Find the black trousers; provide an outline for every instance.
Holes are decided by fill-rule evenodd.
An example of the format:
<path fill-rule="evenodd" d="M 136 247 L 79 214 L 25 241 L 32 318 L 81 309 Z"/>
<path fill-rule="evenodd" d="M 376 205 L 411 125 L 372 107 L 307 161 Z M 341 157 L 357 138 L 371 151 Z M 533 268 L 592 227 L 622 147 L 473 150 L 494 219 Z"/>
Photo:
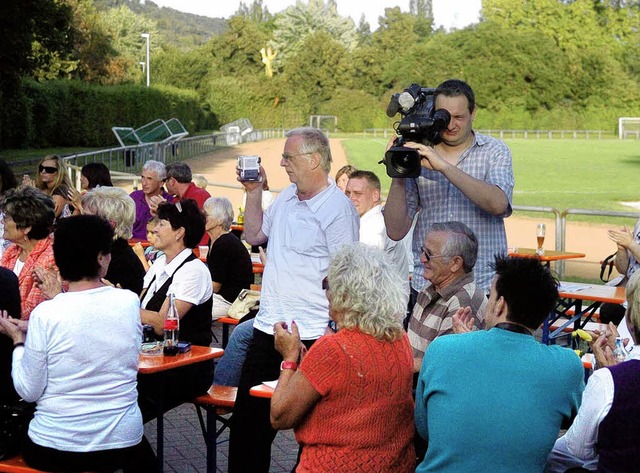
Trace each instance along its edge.
<path fill-rule="evenodd" d="M 242 371 L 233 415 L 231 419 L 230 430 L 229 457 L 229 473 L 268 473 L 271 459 L 271 445 L 277 432 L 271 427 L 269 415 L 270 409 L 270 400 L 251 396 L 249 392 L 250 388 L 265 381 L 278 379 L 282 357 L 274 348 L 274 337 L 254 328 L 253 341 L 249 347 Z M 315 340 L 303 341 L 307 349 L 311 347 Z"/>
<path fill-rule="evenodd" d="M 75 452 L 63 451 L 35 444 L 28 436 L 23 447 L 23 458 L 30 467 L 51 472 L 112 472 L 120 468 L 126 473 L 141 473 L 154 472 L 156 468 L 155 456 L 151 447 L 145 437 L 138 445 L 126 448 L 113 449 L 91 452 Z"/>

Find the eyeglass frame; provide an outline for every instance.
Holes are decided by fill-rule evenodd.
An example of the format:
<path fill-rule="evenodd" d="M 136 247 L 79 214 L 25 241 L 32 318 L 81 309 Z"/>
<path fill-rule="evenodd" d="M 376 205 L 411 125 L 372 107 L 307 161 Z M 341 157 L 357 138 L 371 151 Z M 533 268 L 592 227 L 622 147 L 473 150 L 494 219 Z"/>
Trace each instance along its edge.
<path fill-rule="evenodd" d="M 421 251 L 420 255 L 424 254 L 427 262 L 430 262 L 431 259 L 436 258 L 445 257 L 443 258 L 447 258 L 450 256 L 442 254 L 438 255 L 433 255 L 429 254 L 427 249 L 423 246 L 422 245 L 420 249 Z"/>
<path fill-rule="evenodd" d="M 294 158 L 299 156 L 310 155 L 314 153 L 315 152 L 307 152 L 303 153 L 300 153 L 289 155 L 282 153 L 281 156 L 283 160 L 288 161 Z"/>

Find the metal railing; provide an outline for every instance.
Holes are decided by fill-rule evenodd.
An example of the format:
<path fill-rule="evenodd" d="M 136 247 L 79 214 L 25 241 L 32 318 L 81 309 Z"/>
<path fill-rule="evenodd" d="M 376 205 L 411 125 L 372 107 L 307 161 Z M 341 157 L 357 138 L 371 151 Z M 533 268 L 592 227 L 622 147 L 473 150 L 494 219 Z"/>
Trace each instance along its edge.
<path fill-rule="evenodd" d="M 76 183 L 79 189 L 80 175 L 80 169 L 86 164 L 92 162 L 100 162 L 104 164 L 110 169 L 113 180 L 131 180 L 136 188 L 140 179 L 139 174 L 144 163 L 151 159 L 166 163 L 180 161 L 204 155 L 237 144 L 236 138 L 233 134 L 219 133 L 214 134 L 190 137 L 173 142 L 144 144 L 78 153 L 64 156 L 65 161 L 72 171 L 71 180 Z M 269 129 L 267 130 L 256 130 L 242 136 L 242 142 L 253 142 L 271 138 L 284 137 L 284 129 Z"/>
<path fill-rule="evenodd" d="M 590 139 L 617 138 L 613 133 L 602 130 L 495 130 L 487 129 L 483 130 L 479 129 L 477 132 L 502 139 L 508 138 L 513 139 L 542 139 Z M 364 137 L 371 136 L 375 138 L 381 138 L 388 139 L 397 134 L 391 129 L 366 129 L 362 131 Z M 629 136 L 634 137 L 630 132 Z"/>
<path fill-rule="evenodd" d="M 555 220 L 555 248 L 560 251 L 566 251 L 566 228 L 568 215 L 583 215 L 600 216 L 618 218 L 632 218 L 636 219 L 640 218 L 640 212 L 607 211 L 603 210 L 579 209 L 566 209 L 561 211 L 557 209 L 549 207 L 523 206 L 516 205 L 512 207 L 514 211 L 538 212 L 545 213 L 553 213 Z M 565 261 L 561 260 L 556 262 L 556 271 L 560 279 L 564 276 L 565 268 Z"/>

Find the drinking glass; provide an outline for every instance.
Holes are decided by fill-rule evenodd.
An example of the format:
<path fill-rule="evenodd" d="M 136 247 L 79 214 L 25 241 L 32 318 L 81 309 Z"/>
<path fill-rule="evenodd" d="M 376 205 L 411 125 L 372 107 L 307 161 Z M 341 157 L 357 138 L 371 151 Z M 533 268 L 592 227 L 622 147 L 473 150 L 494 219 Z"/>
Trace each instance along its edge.
<path fill-rule="evenodd" d="M 541 255 L 545 254 L 544 253 L 543 245 L 545 237 L 546 232 L 546 228 L 545 224 L 538 224 L 536 228 L 537 243 L 538 245 L 537 247 L 536 254 Z"/>

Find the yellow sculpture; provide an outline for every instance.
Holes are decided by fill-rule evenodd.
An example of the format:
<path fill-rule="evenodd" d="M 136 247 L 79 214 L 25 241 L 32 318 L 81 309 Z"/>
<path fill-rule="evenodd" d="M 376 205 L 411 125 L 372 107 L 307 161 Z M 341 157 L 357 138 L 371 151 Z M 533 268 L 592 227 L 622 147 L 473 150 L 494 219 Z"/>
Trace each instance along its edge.
<path fill-rule="evenodd" d="M 270 47 L 266 48 L 262 48 L 260 51 L 262 57 L 262 61 L 265 65 L 265 72 L 266 76 L 271 78 L 273 75 L 273 62 L 276 56 L 277 56 L 277 52 L 272 51 Z"/>

